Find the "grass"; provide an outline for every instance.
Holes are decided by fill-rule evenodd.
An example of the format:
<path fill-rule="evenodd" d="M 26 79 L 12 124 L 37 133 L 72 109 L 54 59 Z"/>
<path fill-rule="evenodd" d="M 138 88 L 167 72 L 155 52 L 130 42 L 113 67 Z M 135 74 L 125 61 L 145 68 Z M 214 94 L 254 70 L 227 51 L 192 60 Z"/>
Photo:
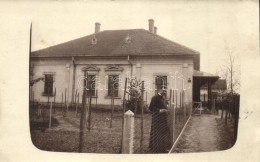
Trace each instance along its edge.
<path fill-rule="evenodd" d="M 38 148 L 42 150 L 60 152 L 78 152 L 79 140 L 79 136 L 80 114 L 76 114 L 75 110 L 71 110 L 67 112 L 66 117 L 62 116 L 65 115 L 61 109 L 56 108 L 56 112 L 53 116 L 52 123 L 52 128 L 45 131 L 41 128 L 37 127 L 31 129 L 31 138 L 34 145 Z M 84 135 L 83 152 L 88 153 L 121 153 L 122 129 L 122 111 L 115 111 L 112 122 L 112 128 L 110 128 L 111 111 L 102 111 L 94 110 L 91 114 L 91 120 L 90 131 L 86 131 Z M 151 114 L 148 113 L 144 115 L 143 122 L 144 123 L 143 128 L 144 137 L 143 144 L 143 152 L 141 152 L 140 144 L 141 134 L 141 115 L 135 115 L 134 128 L 134 153 L 149 153 L 149 148 L 148 150 L 149 143 L 151 123 Z M 31 125 L 34 125 L 31 123 L 37 123 L 40 125 L 42 122 L 42 118 L 37 118 L 36 113 L 36 109 L 30 109 L 30 117 Z M 180 132 L 186 120 L 182 120 L 182 116 L 179 112 L 179 119 L 177 112 L 176 125 L 176 136 Z M 45 108 L 45 126 L 49 127 L 49 110 Z"/>

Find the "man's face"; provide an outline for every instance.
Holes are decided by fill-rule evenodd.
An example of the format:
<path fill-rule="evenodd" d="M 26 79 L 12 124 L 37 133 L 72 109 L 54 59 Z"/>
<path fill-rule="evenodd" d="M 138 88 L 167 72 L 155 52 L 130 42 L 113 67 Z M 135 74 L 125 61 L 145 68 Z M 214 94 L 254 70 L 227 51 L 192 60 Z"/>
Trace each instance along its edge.
<path fill-rule="evenodd" d="M 166 95 L 166 91 L 164 90 L 162 90 L 161 94 L 164 95 Z"/>

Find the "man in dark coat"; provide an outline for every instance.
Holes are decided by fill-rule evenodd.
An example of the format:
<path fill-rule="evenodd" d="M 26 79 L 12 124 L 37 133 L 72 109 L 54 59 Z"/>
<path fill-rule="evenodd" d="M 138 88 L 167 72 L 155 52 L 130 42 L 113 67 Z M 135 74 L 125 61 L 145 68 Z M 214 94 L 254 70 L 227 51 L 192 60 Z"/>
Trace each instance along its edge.
<path fill-rule="evenodd" d="M 150 104 L 149 109 L 152 113 L 152 119 L 150 137 L 150 141 L 149 146 L 152 152 L 155 153 L 167 153 L 167 151 L 165 150 L 169 149 L 170 137 L 170 133 L 167 121 L 167 106 L 165 105 L 165 101 L 164 96 L 166 93 L 166 91 L 164 90 L 160 90 L 159 93 L 152 98 Z"/>

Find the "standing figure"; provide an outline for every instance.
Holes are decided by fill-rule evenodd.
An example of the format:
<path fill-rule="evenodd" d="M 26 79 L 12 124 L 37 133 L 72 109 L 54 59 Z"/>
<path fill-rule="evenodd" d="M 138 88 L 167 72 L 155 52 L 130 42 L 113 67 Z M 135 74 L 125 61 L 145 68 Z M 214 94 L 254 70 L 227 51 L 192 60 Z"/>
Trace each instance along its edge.
<path fill-rule="evenodd" d="M 159 93 L 152 98 L 150 104 L 149 109 L 152 113 L 152 119 L 150 136 L 150 140 L 149 147 L 153 153 L 167 153 L 167 149 L 171 148 L 170 147 L 169 145 L 170 143 L 170 132 L 167 121 L 167 106 L 165 105 L 165 101 L 164 96 L 166 93 L 166 91 L 164 90 L 160 90 Z"/>

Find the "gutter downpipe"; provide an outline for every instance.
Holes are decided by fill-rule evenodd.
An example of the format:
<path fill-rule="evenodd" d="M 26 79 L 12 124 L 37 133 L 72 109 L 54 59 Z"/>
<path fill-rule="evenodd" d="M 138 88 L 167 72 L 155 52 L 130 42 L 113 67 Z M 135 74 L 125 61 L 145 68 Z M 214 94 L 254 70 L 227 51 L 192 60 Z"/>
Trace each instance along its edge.
<path fill-rule="evenodd" d="M 131 69 L 130 74 L 132 78 L 132 73 L 133 65 L 130 59 L 130 58 L 129 54 L 127 57 L 127 61 L 128 61 L 131 67 Z"/>

